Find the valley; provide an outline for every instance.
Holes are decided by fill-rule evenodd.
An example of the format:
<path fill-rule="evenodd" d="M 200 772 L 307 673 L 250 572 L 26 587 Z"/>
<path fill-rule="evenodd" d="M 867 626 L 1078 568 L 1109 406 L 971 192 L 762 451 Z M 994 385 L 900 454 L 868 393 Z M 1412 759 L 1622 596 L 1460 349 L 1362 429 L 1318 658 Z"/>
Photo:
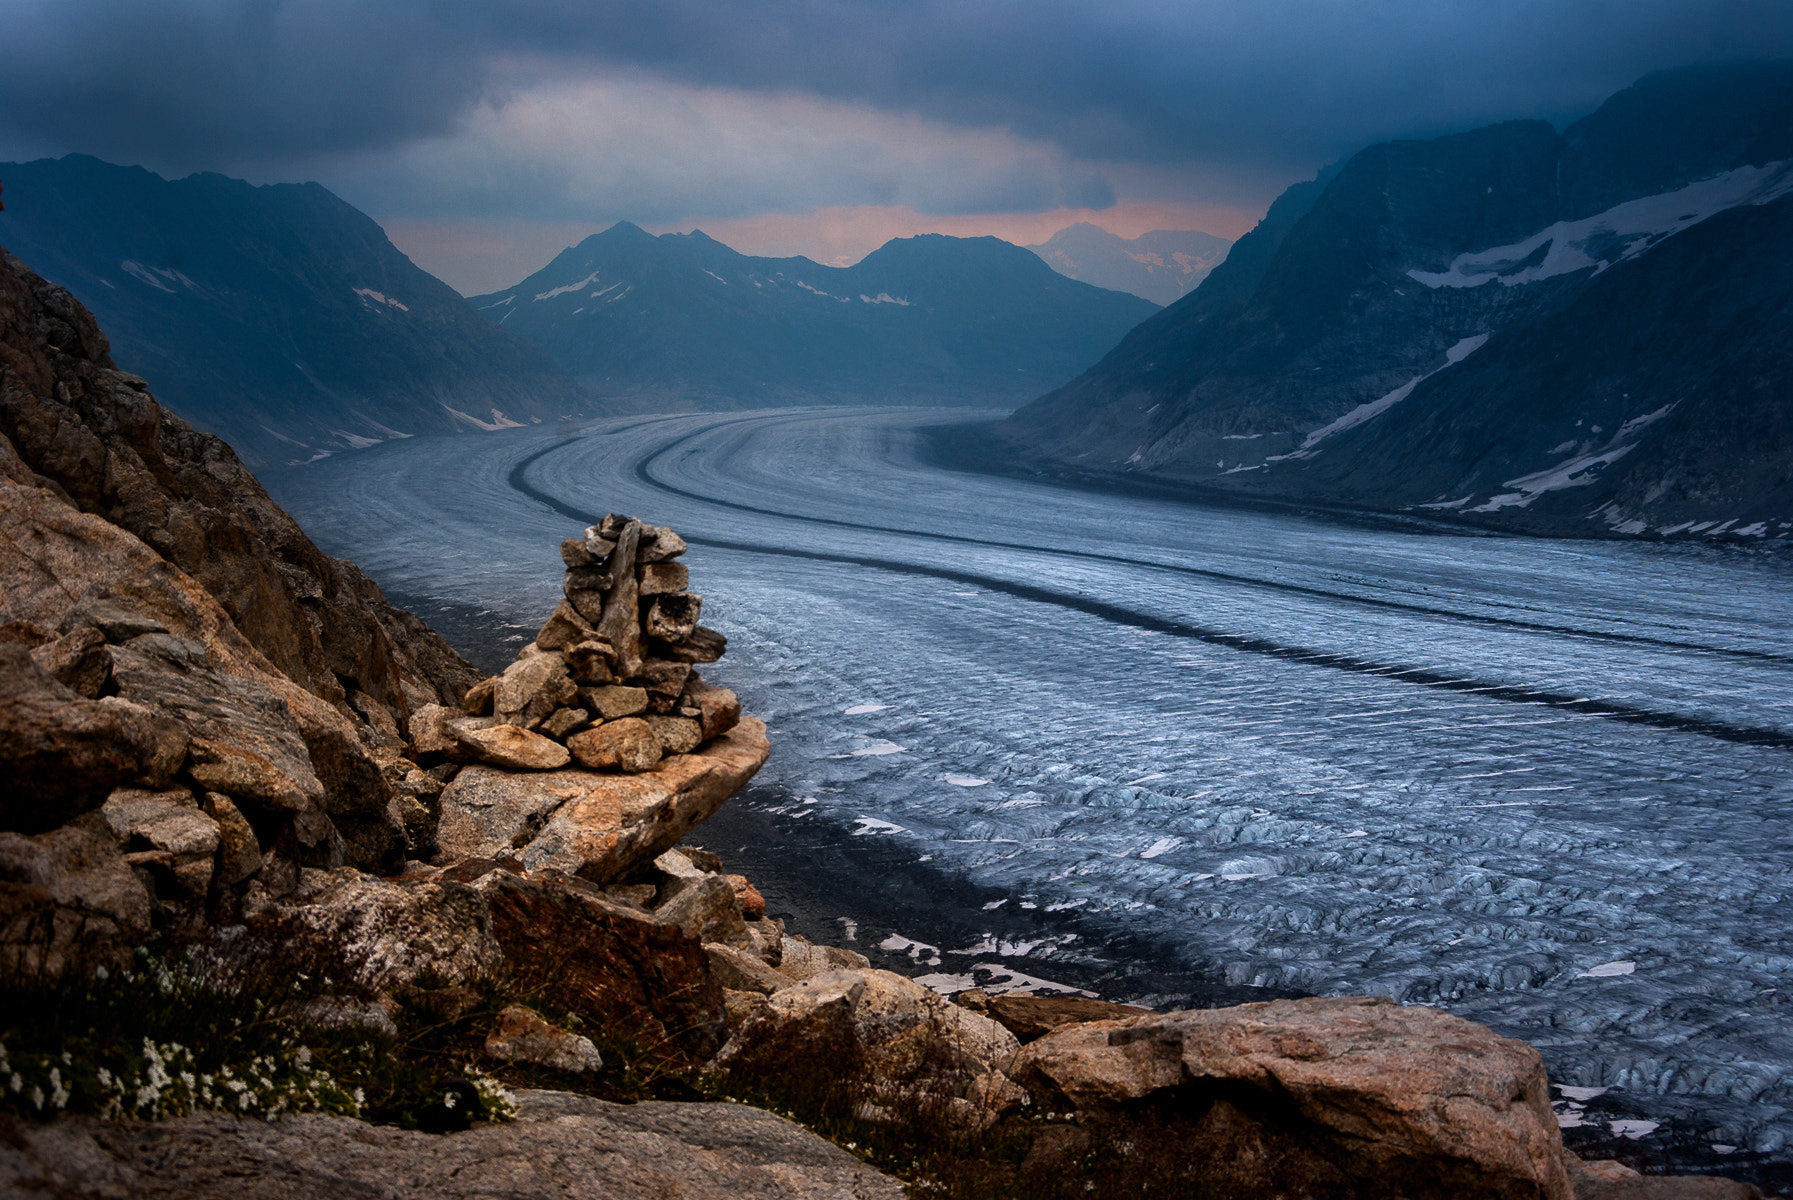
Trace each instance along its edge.
<path fill-rule="evenodd" d="M 769 724 L 776 752 L 726 827 L 765 839 L 732 861 L 783 861 L 781 887 L 800 892 L 807 863 L 841 860 L 937 892 L 933 907 L 879 908 L 880 882 L 828 883 L 830 898 L 859 890 L 863 908 L 811 914 L 943 988 L 1045 978 L 1161 1005 L 1210 989 L 1378 994 L 1439 1006 L 1540 1046 L 1554 1081 L 1592 1094 L 1553 1097 L 1569 1126 L 1675 1141 L 1684 1153 L 1742 1146 L 1783 1157 L 1793 1053 L 1784 989 L 1793 849 L 1783 818 L 1793 787 L 1793 632 L 1786 620 L 1786 556 L 1717 546 L 1484 536 L 1094 493 L 937 468 L 924 454 L 929 427 L 996 416 L 959 409 L 828 409 L 614 418 L 580 426 L 406 439 L 268 477 L 267 486 L 327 552 L 347 556 L 433 621 L 432 605 L 479 615 L 488 658 L 525 639 L 556 600 L 554 540 L 612 509 L 678 527 L 705 582 L 704 617 L 731 640 L 716 676 Z"/>

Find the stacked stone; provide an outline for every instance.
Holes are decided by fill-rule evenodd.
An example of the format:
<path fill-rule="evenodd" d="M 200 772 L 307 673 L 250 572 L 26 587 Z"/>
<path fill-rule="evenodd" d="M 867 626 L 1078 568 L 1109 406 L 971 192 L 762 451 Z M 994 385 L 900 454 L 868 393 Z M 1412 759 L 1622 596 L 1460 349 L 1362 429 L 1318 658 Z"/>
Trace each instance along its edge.
<path fill-rule="evenodd" d="M 666 756 L 688 753 L 737 725 L 741 708 L 734 692 L 706 684 L 693 667 L 718 660 L 726 648 L 725 636 L 698 624 L 703 598 L 688 591 L 688 568 L 676 560 L 688 546 L 674 531 L 613 513 L 560 546 L 566 568 L 563 599 L 533 640 L 506 671 L 470 688 L 462 705 L 467 715 L 441 720 L 419 749 L 514 770 L 556 770 L 574 761 L 591 770 L 637 773 L 651 770 Z"/>

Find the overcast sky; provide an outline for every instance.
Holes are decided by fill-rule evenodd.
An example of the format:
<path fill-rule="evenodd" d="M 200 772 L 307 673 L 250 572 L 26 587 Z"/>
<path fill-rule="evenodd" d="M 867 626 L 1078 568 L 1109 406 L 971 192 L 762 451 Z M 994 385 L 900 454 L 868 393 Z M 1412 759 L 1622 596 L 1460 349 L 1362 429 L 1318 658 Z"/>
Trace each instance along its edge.
<path fill-rule="evenodd" d="M 700 228 L 742 250 L 851 261 L 894 235 L 930 230 L 1038 241 L 1070 222 L 1088 219 L 1126 236 L 1165 226 L 1240 235 L 1283 187 L 1377 139 L 1433 135 L 1523 115 L 1566 122 L 1648 71 L 1694 62 L 1793 54 L 1793 2 L 1772 0 L 950 0 L 0 0 L 0 160 L 80 151 L 174 175 L 210 169 L 263 182 L 316 179 L 375 217 L 418 262 L 469 293 L 510 284 L 580 237 L 626 218 L 656 231 Z"/>

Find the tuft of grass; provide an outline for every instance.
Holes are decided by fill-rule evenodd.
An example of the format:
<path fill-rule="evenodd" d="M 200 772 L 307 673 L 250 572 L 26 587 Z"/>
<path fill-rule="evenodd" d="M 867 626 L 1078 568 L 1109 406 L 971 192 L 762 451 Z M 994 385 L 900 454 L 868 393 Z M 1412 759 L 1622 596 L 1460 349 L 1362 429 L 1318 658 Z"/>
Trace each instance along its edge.
<path fill-rule="evenodd" d="M 109 973 L 103 966 L 84 976 L 14 977 L 0 991 L 0 1106 L 40 1119 L 62 1112 L 153 1118 L 209 1109 L 265 1117 L 300 1111 L 359 1114 L 363 1097 L 315 1058 L 301 1027 L 282 1014 L 310 980 L 293 978 L 283 993 L 248 994 L 221 978 L 214 965 L 191 954 L 171 962 L 140 952 L 130 969 Z"/>

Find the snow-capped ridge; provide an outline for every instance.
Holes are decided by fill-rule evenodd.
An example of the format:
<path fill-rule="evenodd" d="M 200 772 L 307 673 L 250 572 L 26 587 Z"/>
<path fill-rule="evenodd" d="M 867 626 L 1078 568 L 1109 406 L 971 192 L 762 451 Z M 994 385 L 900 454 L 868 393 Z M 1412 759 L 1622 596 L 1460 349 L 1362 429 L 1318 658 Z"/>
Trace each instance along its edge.
<path fill-rule="evenodd" d="M 1591 268 L 1598 274 L 1617 262 L 1640 255 L 1656 244 L 1723 211 L 1746 204 L 1763 205 L 1793 192 L 1793 161 L 1783 160 L 1760 166 L 1743 166 L 1671 191 L 1624 202 L 1595 215 L 1575 221 L 1559 221 L 1521 241 L 1455 256 L 1446 272 L 1407 271 L 1408 276 L 1430 288 L 1472 288 L 1497 280 L 1507 286 L 1517 286 Z"/>

